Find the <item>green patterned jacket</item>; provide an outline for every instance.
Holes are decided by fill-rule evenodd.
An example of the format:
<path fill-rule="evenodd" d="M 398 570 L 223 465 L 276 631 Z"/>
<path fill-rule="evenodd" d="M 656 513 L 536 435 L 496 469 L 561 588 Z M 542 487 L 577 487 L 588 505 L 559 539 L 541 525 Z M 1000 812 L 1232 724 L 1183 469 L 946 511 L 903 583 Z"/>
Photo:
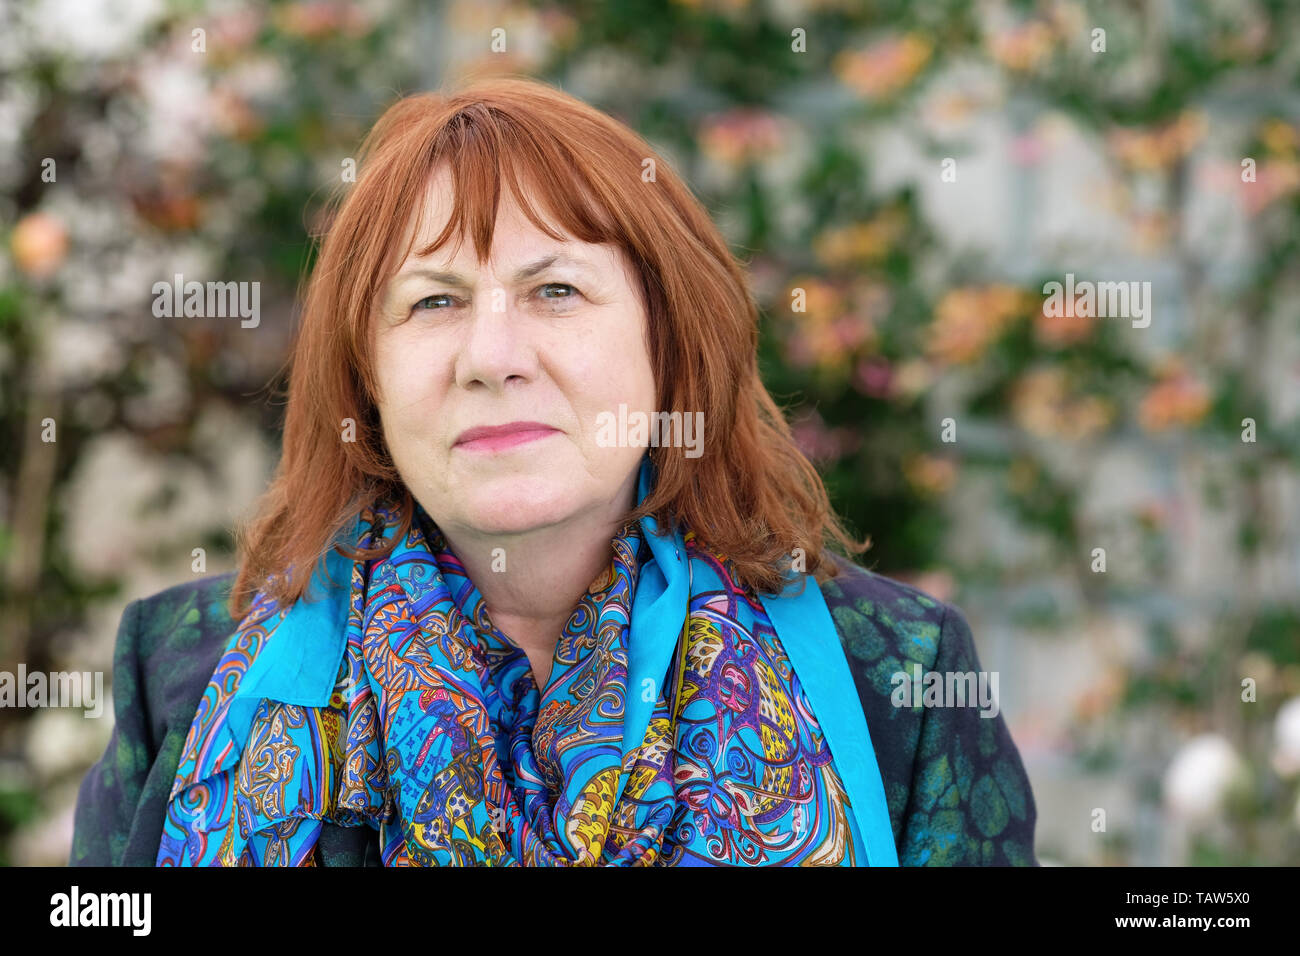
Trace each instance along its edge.
<path fill-rule="evenodd" d="M 1002 716 L 981 717 L 978 707 L 894 706 L 892 675 L 900 671 L 979 672 L 981 668 L 967 621 L 959 610 L 912 587 L 836 557 L 843 572 L 821 588 L 841 638 L 864 712 L 886 793 L 900 865 L 1038 865 L 1032 849 L 1036 810 L 1027 774 Z M 70 860 L 73 865 L 153 865 L 157 857 L 169 793 L 198 703 L 235 626 L 225 607 L 233 574 L 202 578 L 127 605 L 116 641 L 112 686 L 116 722 L 104 755 L 88 772 L 79 790 Z M 316 846 L 321 865 L 380 865 L 378 842 L 370 828 L 325 825 Z"/>

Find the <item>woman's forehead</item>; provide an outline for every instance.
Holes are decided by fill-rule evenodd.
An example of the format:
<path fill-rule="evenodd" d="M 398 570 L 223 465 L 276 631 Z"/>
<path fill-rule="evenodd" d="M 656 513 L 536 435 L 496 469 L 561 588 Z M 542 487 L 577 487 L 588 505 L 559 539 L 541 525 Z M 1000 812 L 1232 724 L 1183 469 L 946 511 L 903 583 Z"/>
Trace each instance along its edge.
<path fill-rule="evenodd" d="M 521 265 L 520 261 L 560 247 L 570 255 L 606 265 L 613 260 L 615 242 L 591 243 L 578 239 L 560 220 L 575 217 L 575 206 L 562 210 L 549 207 L 551 203 L 575 203 L 593 212 L 607 224 L 614 221 L 583 185 L 575 180 L 571 197 L 555 198 L 550 190 L 538 189 L 529 170 L 512 164 L 497 177 L 495 210 L 491 210 L 489 196 L 481 189 L 459 188 L 448 161 L 439 163 L 429 175 L 403 232 L 404 261 L 429 258 L 434 252 L 445 265 L 458 260 L 473 265 L 477 261 L 471 237 L 491 247 L 485 250 L 486 261 L 503 256 L 511 266 Z M 459 220 L 438 248 L 433 246 L 458 212 Z M 471 177 L 481 186 L 481 177 Z"/>

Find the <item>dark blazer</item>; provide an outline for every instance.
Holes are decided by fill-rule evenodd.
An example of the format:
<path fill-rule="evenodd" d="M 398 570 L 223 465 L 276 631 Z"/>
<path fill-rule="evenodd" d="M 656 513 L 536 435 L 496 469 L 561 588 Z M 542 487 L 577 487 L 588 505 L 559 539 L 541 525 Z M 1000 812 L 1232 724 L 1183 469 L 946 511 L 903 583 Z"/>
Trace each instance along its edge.
<path fill-rule="evenodd" d="M 821 588 L 839 633 L 864 712 L 885 789 L 900 865 L 1038 865 L 1032 844 L 1037 811 L 1023 764 L 1002 716 L 981 717 L 978 707 L 895 706 L 893 676 L 897 671 L 979 672 L 981 668 L 966 619 L 958 609 L 909 586 L 835 557 L 843 572 Z M 129 604 L 121 618 L 114 658 L 112 688 L 116 723 L 103 757 L 89 770 L 79 789 L 70 861 L 72 865 L 155 865 L 169 794 L 197 705 L 236 625 L 224 607 L 234 575 L 201 578 Z M 316 847 L 320 865 L 380 865 L 377 835 L 369 826 L 343 827 L 325 823 Z"/>

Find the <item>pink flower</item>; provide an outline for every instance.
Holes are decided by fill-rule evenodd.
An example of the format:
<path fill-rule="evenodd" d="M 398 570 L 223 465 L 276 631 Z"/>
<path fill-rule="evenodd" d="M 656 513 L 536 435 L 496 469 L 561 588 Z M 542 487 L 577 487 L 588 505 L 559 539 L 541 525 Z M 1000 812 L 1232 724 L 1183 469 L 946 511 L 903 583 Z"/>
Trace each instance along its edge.
<path fill-rule="evenodd" d="M 888 362 L 879 358 L 863 359 L 857 366 L 853 383 L 855 388 L 862 394 L 877 398 L 890 398 L 893 381 L 892 369 Z"/>
<path fill-rule="evenodd" d="M 860 449 L 862 437 L 853 429 L 842 426 L 828 428 L 816 409 L 807 409 L 796 416 L 790 425 L 798 448 L 813 462 L 834 462 Z"/>
<path fill-rule="evenodd" d="M 739 108 L 705 118 L 700 131 L 701 147 L 705 154 L 728 165 L 737 165 L 751 158 L 762 157 L 778 150 L 784 139 L 781 122 L 776 116 L 765 111 L 747 108 Z"/>

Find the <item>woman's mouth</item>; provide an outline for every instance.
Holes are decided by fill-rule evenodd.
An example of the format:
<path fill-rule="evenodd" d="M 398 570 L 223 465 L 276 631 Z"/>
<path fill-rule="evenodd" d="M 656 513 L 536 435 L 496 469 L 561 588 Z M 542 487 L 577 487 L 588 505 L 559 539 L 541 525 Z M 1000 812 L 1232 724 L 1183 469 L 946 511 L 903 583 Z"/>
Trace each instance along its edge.
<path fill-rule="evenodd" d="M 511 448 L 559 433 L 557 429 L 535 422 L 518 422 L 502 426 L 485 427 L 469 429 L 460 436 L 454 447 L 473 452 L 494 452 Z"/>

